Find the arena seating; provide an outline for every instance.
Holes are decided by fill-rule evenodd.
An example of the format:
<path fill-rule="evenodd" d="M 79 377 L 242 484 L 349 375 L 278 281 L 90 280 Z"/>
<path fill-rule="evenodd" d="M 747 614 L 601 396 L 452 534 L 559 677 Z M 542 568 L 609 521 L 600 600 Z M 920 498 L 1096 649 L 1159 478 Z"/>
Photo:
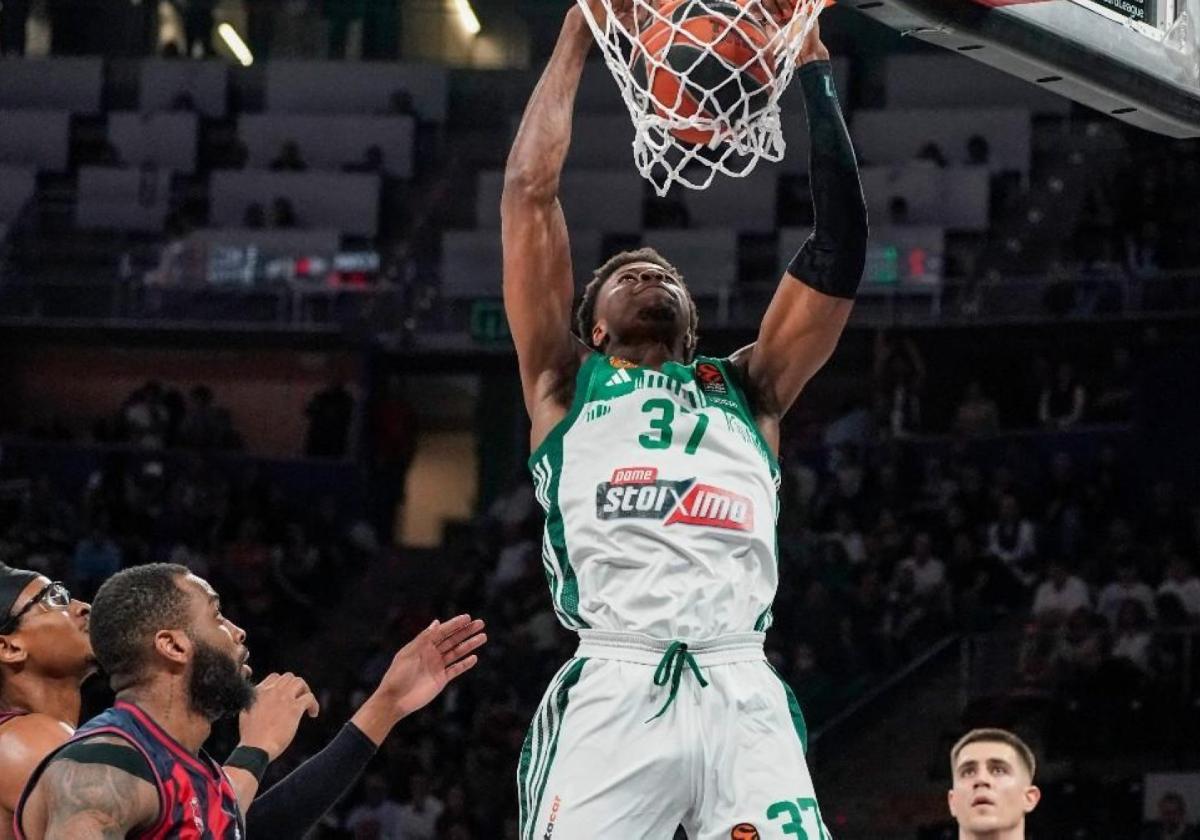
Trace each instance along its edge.
<path fill-rule="evenodd" d="M 448 71 L 444 66 L 400 63 L 356 63 L 297 61 L 273 61 L 267 67 L 266 94 L 267 110 L 271 112 L 321 114 L 382 114 L 390 112 L 392 95 L 399 91 L 410 93 L 418 118 L 432 122 L 443 122 L 446 116 L 448 89 Z"/>
<path fill-rule="evenodd" d="M 286 142 L 293 142 L 298 146 L 301 158 L 312 169 L 336 170 L 361 162 L 368 147 L 378 146 L 383 154 L 383 162 L 389 174 L 404 179 L 413 175 L 413 151 L 415 120 L 407 116 L 284 114 L 243 114 L 238 123 L 239 138 L 247 145 L 249 167 L 268 169 Z"/>
<path fill-rule="evenodd" d="M 0 163 L 30 165 L 40 170 L 55 172 L 65 172 L 68 166 L 71 116 L 68 110 L 0 110 L 0 124 L 4 130 L 0 132 Z"/>
<path fill-rule="evenodd" d="M 903 198 L 907 208 L 907 223 L 937 225 L 956 230 L 981 231 L 988 225 L 991 174 L 986 166 L 951 166 L 943 169 L 921 162 L 909 162 L 890 166 L 865 166 L 861 168 L 861 178 L 870 220 L 877 224 L 891 218 L 893 199 Z"/>
<path fill-rule="evenodd" d="M 11 223 L 16 220 L 29 199 L 34 195 L 36 188 L 36 170 L 30 167 L 23 167 L 0 164 L 0 185 L 4 185 L 0 192 L 0 224 Z"/>
<path fill-rule="evenodd" d="M 82 229 L 103 229 L 145 232 L 162 232 L 169 207 L 170 189 L 170 174 L 167 170 L 151 167 L 135 168 L 96 167 L 80 167 L 78 182 L 78 195 L 75 210 L 75 224 Z"/>
<path fill-rule="evenodd" d="M 1016 171 L 1027 174 L 1031 164 L 1032 132 L 1030 113 L 1027 108 L 1002 108 L 975 108 L 948 111 L 934 108 L 917 108 L 859 109 L 852 118 L 852 135 L 865 165 L 896 164 L 912 160 L 928 143 L 935 143 L 951 164 L 966 162 L 967 141 L 976 134 L 987 139 L 992 151 L 989 164 L 993 172 Z"/>
<path fill-rule="evenodd" d="M 304 172 L 235 171 L 224 170 L 213 172 L 210 181 L 211 204 L 209 218 L 215 226 L 236 227 L 242 225 L 248 206 L 259 204 L 269 209 L 275 198 L 285 198 L 291 202 L 299 227 L 334 227 L 346 234 L 373 236 L 377 231 L 380 182 L 379 176 L 367 174 Z"/>
<path fill-rule="evenodd" d="M 182 96 L 202 116 L 217 118 L 225 117 L 227 110 L 228 65 L 223 61 L 216 60 L 200 61 L 180 61 L 149 59 L 139 62 L 139 108 L 144 112 L 175 110 L 179 108 Z"/>
<path fill-rule="evenodd" d="M 637 233 L 643 228 L 643 181 L 631 167 L 608 170 L 574 170 L 564 172 L 560 184 L 560 199 L 570 229 L 597 229 L 609 233 Z M 502 172 L 481 172 L 478 177 L 476 203 L 477 223 L 480 228 L 498 229 L 500 224 L 500 199 L 502 194 L 504 177 Z"/>
<path fill-rule="evenodd" d="M 183 112 L 144 111 L 140 112 L 111 112 L 108 116 L 108 137 L 122 163 L 131 166 L 148 165 L 162 167 L 174 172 L 193 173 L 196 166 L 199 119 L 195 113 Z"/>
<path fill-rule="evenodd" d="M 101 112 L 101 94 L 103 79 L 103 63 L 100 58 L 81 58 L 29 59 L 6 58 L 0 59 L 0 109 L 61 110 L 80 115 L 95 115 Z"/>

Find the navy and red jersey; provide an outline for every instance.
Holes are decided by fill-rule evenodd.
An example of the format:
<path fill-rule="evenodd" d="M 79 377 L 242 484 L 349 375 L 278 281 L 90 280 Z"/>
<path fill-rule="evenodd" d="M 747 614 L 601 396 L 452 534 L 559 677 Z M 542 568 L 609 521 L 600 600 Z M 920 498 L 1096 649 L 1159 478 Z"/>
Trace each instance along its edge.
<path fill-rule="evenodd" d="M 156 781 L 160 805 L 158 821 L 150 828 L 128 835 L 137 840 L 243 840 L 245 832 L 244 820 L 232 786 L 221 767 L 202 750 L 195 756 L 169 735 L 140 708 L 128 702 L 118 701 L 114 706 L 82 725 L 67 744 L 100 735 L 120 737 L 141 753 L 146 760 Z M 48 764 L 66 744 L 45 757 L 35 770 L 18 804 L 15 816 L 16 840 L 25 840 L 26 836 L 21 829 L 23 810 L 29 793 Z"/>

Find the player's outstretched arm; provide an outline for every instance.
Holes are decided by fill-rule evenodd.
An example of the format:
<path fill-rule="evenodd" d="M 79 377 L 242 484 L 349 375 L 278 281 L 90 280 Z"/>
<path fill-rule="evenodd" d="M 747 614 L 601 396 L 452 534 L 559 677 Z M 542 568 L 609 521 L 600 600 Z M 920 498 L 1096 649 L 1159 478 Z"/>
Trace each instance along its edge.
<path fill-rule="evenodd" d="M 159 813 L 158 793 L 149 779 L 150 770 L 143 757 L 120 739 L 97 737 L 70 746 L 52 760 L 38 780 L 30 797 L 30 806 L 39 795 L 44 821 L 27 812 L 23 821 L 26 836 L 34 840 L 106 840 L 126 837 L 140 828 L 148 827 L 157 820 Z"/>
<path fill-rule="evenodd" d="M 735 355 L 757 395 L 762 416 L 779 419 L 791 406 L 807 382 L 830 357 L 848 319 L 864 268 L 867 237 L 867 214 L 855 156 L 833 84 L 828 52 L 820 40 L 819 30 L 815 25 L 800 54 L 799 83 L 803 89 L 810 132 L 810 181 L 814 207 L 814 231 L 789 266 L 766 312 L 756 343 Z"/>
<path fill-rule="evenodd" d="M 472 668 L 479 661 L 475 652 L 487 642 L 483 621 L 464 614 L 444 622 L 435 622 L 397 653 L 379 685 L 339 734 L 325 747 L 253 802 L 247 814 L 247 837 L 303 837 L 353 785 L 397 722 L 433 701 L 448 684 Z"/>
<path fill-rule="evenodd" d="M 570 142 L 574 101 L 592 36 L 581 10 L 574 4 L 566 16 L 556 47 L 527 105 L 507 161 L 501 207 L 503 255 L 503 293 L 507 317 L 517 351 L 525 403 L 533 424 L 533 436 L 538 442 L 566 409 L 552 405 L 562 370 L 568 367 L 577 353 L 570 326 L 574 289 L 566 223 L 558 197 L 559 180 Z M 602 4 L 594 2 L 596 14 L 603 14 Z"/>

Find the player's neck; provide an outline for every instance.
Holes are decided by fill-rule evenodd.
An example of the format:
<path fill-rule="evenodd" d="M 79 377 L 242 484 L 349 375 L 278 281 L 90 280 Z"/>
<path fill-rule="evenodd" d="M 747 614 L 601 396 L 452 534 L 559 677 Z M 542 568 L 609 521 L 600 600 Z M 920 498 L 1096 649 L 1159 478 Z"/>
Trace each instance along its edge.
<path fill-rule="evenodd" d="M 57 679 L 23 674 L 6 674 L 3 692 L 0 692 L 0 710 L 18 710 L 48 716 L 73 728 L 78 726 L 81 705 L 80 680 L 74 677 Z"/>
<path fill-rule="evenodd" d="M 118 692 L 116 699 L 137 705 L 162 729 L 195 756 L 211 733 L 212 724 L 207 718 L 192 709 L 181 684 L 159 684 L 131 687 Z"/>
<path fill-rule="evenodd" d="M 667 362 L 685 363 L 681 348 L 669 346 L 660 342 L 648 342 L 644 343 L 636 342 L 625 343 L 614 341 L 608 344 L 605 349 L 606 354 L 616 359 L 628 362 L 640 367 L 659 369 Z"/>
<path fill-rule="evenodd" d="M 959 840 L 1025 840 L 1025 828 L 1023 820 L 1020 824 L 1010 829 L 999 829 L 994 831 L 974 832 L 964 828 L 960 828 L 959 835 Z"/>

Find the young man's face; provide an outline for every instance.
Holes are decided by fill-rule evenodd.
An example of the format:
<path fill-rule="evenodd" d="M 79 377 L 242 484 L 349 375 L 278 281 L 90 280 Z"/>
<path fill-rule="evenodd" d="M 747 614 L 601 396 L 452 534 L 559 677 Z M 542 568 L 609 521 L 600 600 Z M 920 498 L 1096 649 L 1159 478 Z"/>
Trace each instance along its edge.
<path fill-rule="evenodd" d="M 981 741 L 966 745 L 958 755 L 953 770 L 953 787 L 949 793 L 949 809 L 959 826 L 969 832 L 981 833 L 1010 830 L 1024 823 L 1025 816 L 1035 808 L 1040 798 L 1040 791 L 1033 785 L 1028 771 L 1014 748 L 1005 743 Z"/>

